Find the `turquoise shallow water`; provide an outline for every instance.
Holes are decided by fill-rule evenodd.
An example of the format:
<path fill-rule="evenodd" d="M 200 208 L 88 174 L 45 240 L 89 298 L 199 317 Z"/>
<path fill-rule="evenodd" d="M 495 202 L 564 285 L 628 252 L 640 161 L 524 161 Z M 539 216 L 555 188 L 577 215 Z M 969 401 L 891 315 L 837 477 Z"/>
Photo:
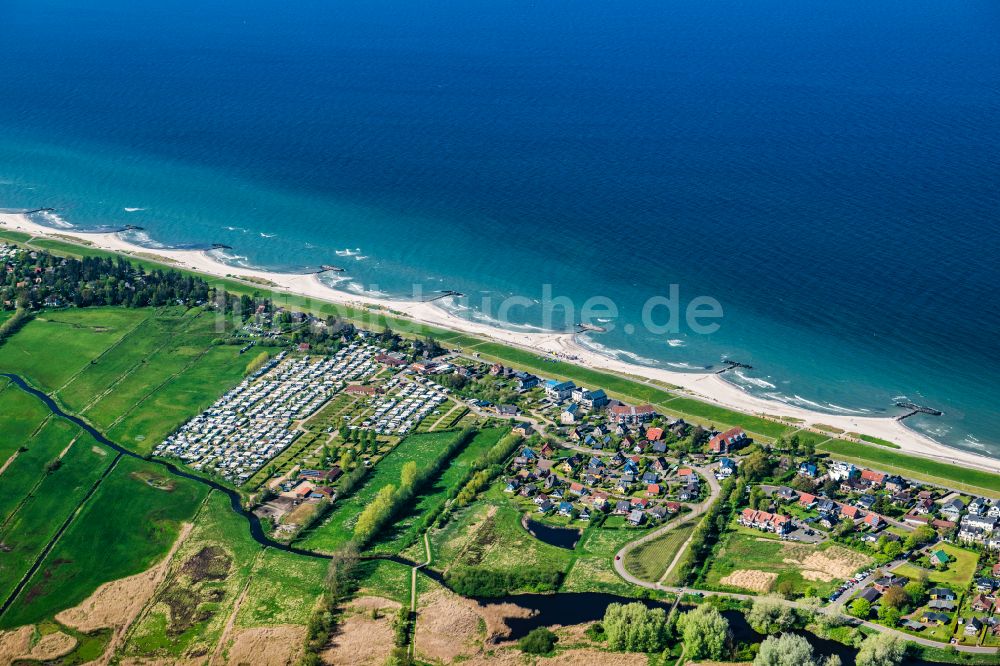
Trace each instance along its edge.
<path fill-rule="evenodd" d="M 756 393 L 837 413 L 894 414 L 893 400 L 903 396 L 945 410 L 943 418 L 914 418 L 912 425 L 954 445 L 1000 453 L 996 342 L 1000 191 L 1000 57 L 998 8 L 991 2 L 800 3 L 640 2 L 623 7 L 553 3 L 450 2 L 280 5 L 177 2 L 168 7 L 138 7 L 116 0 L 99 0 L 85 8 L 54 0 L 0 7 L 7 34 L 0 44 L 0 207 L 57 207 L 60 223 L 91 228 L 132 223 L 147 229 L 140 242 L 184 245 L 220 242 L 234 247 L 227 259 L 284 271 L 331 262 L 349 268 L 339 288 L 408 296 L 413 288 L 461 290 L 469 300 L 448 306 L 472 316 L 494 316 L 501 299 L 517 294 L 531 304 L 510 310 L 514 324 L 540 326 L 544 285 L 578 305 L 595 294 L 612 298 L 620 311 L 608 334 L 591 336 L 591 345 L 637 362 L 697 369 L 734 357 L 756 366 L 735 381 Z M 683 303 L 699 295 L 715 297 L 725 312 L 717 333 L 650 332 L 641 326 L 642 306 L 678 283 Z"/>

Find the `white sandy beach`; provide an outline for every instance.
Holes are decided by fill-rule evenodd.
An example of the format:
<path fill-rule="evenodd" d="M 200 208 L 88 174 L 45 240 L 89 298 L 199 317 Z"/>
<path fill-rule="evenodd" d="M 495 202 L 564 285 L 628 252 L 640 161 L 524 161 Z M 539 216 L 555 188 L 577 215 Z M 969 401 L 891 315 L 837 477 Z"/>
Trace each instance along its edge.
<path fill-rule="evenodd" d="M 1000 472 L 1000 462 L 990 457 L 946 446 L 908 428 L 892 418 L 825 414 L 753 396 L 715 374 L 703 373 L 685 373 L 632 364 L 597 353 L 579 344 L 573 333 L 541 333 L 512 331 L 461 318 L 431 303 L 383 299 L 336 290 L 322 283 L 316 275 L 277 273 L 224 264 L 202 251 L 145 248 L 126 242 L 115 233 L 87 233 L 69 229 L 56 229 L 37 224 L 24 215 L 0 212 L 0 226 L 38 236 L 71 238 L 98 248 L 126 253 L 141 253 L 145 256 L 158 255 L 168 263 L 218 277 L 230 276 L 267 281 L 277 286 L 265 288 L 344 305 L 377 307 L 401 313 L 414 320 L 438 327 L 475 335 L 535 351 L 554 354 L 585 366 L 665 382 L 681 387 L 694 397 L 749 414 L 788 417 L 801 420 L 806 424 L 824 424 L 852 432 L 859 432 L 888 440 L 900 446 L 906 452 L 960 465 Z"/>

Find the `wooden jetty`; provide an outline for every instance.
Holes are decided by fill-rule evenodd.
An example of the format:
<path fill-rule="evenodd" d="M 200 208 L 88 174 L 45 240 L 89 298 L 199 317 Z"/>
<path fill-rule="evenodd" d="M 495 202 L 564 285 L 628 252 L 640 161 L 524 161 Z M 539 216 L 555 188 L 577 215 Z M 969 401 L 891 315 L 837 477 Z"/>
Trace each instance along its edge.
<path fill-rule="evenodd" d="M 578 332 L 596 332 L 601 333 L 608 332 L 606 328 L 598 325 L 587 323 L 581 323 L 576 326 Z"/>
<path fill-rule="evenodd" d="M 723 363 L 727 366 L 715 372 L 715 374 L 722 374 L 728 371 L 733 370 L 739 368 L 748 369 L 748 370 L 754 367 L 751 365 L 736 361 L 727 359 L 723 359 Z"/>
<path fill-rule="evenodd" d="M 933 416 L 939 416 L 943 414 L 943 411 L 909 402 L 897 402 L 895 406 L 910 410 L 905 413 L 896 417 L 894 420 L 901 421 L 917 414 L 925 414 Z"/>
<path fill-rule="evenodd" d="M 454 290 L 445 290 L 438 293 L 433 296 L 423 299 L 422 303 L 423 302 L 431 302 L 439 300 L 450 297 L 462 297 L 466 296 L 462 293 Z"/>

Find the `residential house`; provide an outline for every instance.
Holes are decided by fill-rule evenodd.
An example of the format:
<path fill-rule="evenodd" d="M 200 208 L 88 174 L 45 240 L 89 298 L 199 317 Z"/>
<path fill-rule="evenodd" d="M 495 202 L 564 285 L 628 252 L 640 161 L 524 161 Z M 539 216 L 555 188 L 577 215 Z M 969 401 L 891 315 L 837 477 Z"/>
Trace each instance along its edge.
<path fill-rule="evenodd" d="M 570 484 L 569 490 L 571 494 L 578 496 L 582 496 L 588 493 L 586 488 L 579 482 L 574 482 Z"/>
<path fill-rule="evenodd" d="M 783 486 L 778 488 L 775 492 L 778 498 L 784 501 L 795 501 L 798 497 L 798 493 L 794 490 L 788 487 Z"/>
<path fill-rule="evenodd" d="M 884 522 L 881 516 L 875 513 L 870 513 L 865 516 L 862 522 L 869 528 L 874 531 L 884 527 Z"/>
<path fill-rule="evenodd" d="M 877 589 L 873 587 L 868 587 L 859 594 L 858 597 L 870 603 L 876 602 L 881 595 L 881 592 Z"/>
<path fill-rule="evenodd" d="M 629 500 L 618 500 L 615 505 L 613 513 L 617 515 L 623 515 L 627 514 L 631 510 L 631 506 Z"/>
<path fill-rule="evenodd" d="M 927 607 L 933 610 L 949 612 L 954 611 L 957 605 L 955 601 L 942 599 L 936 599 L 930 601 L 927 605 Z"/>
<path fill-rule="evenodd" d="M 630 524 L 635 525 L 641 525 L 645 520 L 645 513 L 641 510 L 637 509 L 633 509 L 630 513 L 627 520 Z"/>
<path fill-rule="evenodd" d="M 646 404 L 637 406 L 619 405 L 611 406 L 608 411 L 611 419 L 616 423 L 634 425 L 648 421 L 656 416 L 656 409 L 651 405 Z"/>
<path fill-rule="evenodd" d="M 875 581 L 874 580 L 873 587 L 881 593 L 884 594 L 886 590 L 892 587 L 903 587 L 908 581 L 906 578 L 890 574 L 891 575 L 883 576 Z"/>
<path fill-rule="evenodd" d="M 944 567 L 949 563 L 950 559 L 948 555 L 944 551 L 939 549 L 932 552 L 929 556 L 929 560 L 933 566 Z"/>
<path fill-rule="evenodd" d="M 973 616 L 968 619 L 965 624 L 963 630 L 964 635 L 969 636 L 977 636 L 981 631 L 984 625 L 982 621 L 978 618 Z"/>
<path fill-rule="evenodd" d="M 803 492 L 799 495 L 798 502 L 805 508 L 813 508 L 817 503 L 817 497 L 812 494 Z"/>
<path fill-rule="evenodd" d="M 648 497 L 656 497 L 661 494 L 662 490 L 659 484 L 648 484 L 646 493 Z"/>
<path fill-rule="evenodd" d="M 954 498 L 941 505 L 940 513 L 950 520 L 957 521 L 966 506 L 964 504 L 960 498 Z"/>
<path fill-rule="evenodd" d="M 831 480 L 840 481 L 856 478 L 859 474 L 858 469 L 852 464 L 844 462 L 836 462 L 829 468 L 828 475 Z"/>
<path fill-rule="evenodd" d="M 558 514 L 565 516 L 570 516 L 573 512 L 574 508 L 571 502 L 565 501 L 561 501 L 558 506 Z"/>
<path fill-rule="evenodd" d="M 592 391 L 582 388 L 574 390 L 571 394 L 572 399 L 580 404 L 585 408 L 589 410 L 595 410 L 600 409 L 608 404 L 609 400 L 604 390 L 600 389 Z"/>
<path fill-rule="evenodd" d="M 534 429 L 529 423 L 525 422 L 521 422 L 516 424 L 512 430 L 512 432 L 519 435 L 523 437 L 528 437 L 534 434 Z"/>
<path fill-rule="evenodd" d="M 818 469 L 815 463 L 805 461 L 800 464 L 798 470 L 798 474 L 810 478 L 816 478 L 818 474 Z"/>
<path fill-rule="evenodd" d="M 972 599 L 971 606 L 972 610 L 976 612 L 991 613 L 996 605 L 997 600 L 984 594 L 978 594 Z"/>
<path fill-rule="evenodd" d="M 932 624 L 938 626 L 944 626 L 950 622 L 950 618 L 947 614 L 935 611 L 925 611 L 922 615 L 920 621 L 926 624 Z"/>
<path fill-rule="evenodd" d="M 577 422 L 581 417 L 581 410 L 579 405 L 575 403 L 569 403 L 561 412 L 559 418 L 561 425 L 571 425 Z"/>
<path fill-rule="evenodd" d="M 518 390 L 522 392 L 529 390 L 537 386 L 539 382 L 539 378 L 532 374 L 521 371 L 513 373 L 518 385 Z"/>
<path fill-rule="evenodd" d="M 573 381 L 547 380 L 544 385 L 545 394 L 551 401 L 560 402 L 570 397 L 573 391 L 576 387 Z"/>
<path fill-rule="evenodd" d="M 647 430 L 645 436 L 648 441 L 652 442 L 656 442 L 661 440 L 664 432 L 663 428 L 657 427 L 652 427 Z"/>
<path fill-rule="evenodd" d="M 906 489 L 907 483 L 905 479 L 897 475 L 893 475 L 886 478 L 884 484 L 885 489 L 892 493 L 897 493 Z"/>
<path fill-rule="evenodd" d="M 957 597 L 956 593 L 950 589 L 945 587 L 938 587 L 931 589 L 928 593 L 931 599 L 938 600 L 946 600 L 955 601 Z"/>
<path fill-rule="evenodd" d="M 648 514 L 657 520 L 663 520 L 666 518 L 668 511 L 664 506 L 654 506 L 648 510 Z"/>
<path fill-rule="evenodd" d="M 884 485 L 888 475 L 884 473 L 866 469 L 861 472 L 861 480 L 871 487 L 876 488 L 880 488 Z"/>
<path fill-rule="evenodd" d="M 718 470 L 716 474 L 719 478 L 728 478 L 736 472 L 737 468 L 736 463 L 729 458 L 724 457 L 720 459 Z"/>
<path fill-rule="evenodd" d="M 545 514 L 551 512 L 554 508 L 554 503 L 546 498 L 545 500 L 538 504 L 538 512 Z"/>
<path fill-rule="evenodd" d="M 714 453 L 730 453 L 740 448 L 748 443 L 750 440 L 742 428 L 736 427 L 712 436 L 709 441 L 709 450 Z"/>

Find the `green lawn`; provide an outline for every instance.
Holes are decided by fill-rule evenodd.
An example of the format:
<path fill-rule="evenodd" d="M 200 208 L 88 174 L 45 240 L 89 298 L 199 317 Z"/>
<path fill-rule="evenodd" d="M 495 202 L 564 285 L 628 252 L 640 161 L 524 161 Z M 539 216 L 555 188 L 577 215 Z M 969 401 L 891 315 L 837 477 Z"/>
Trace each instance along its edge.
<path fill-rule="evenodd" d="M 932 551 L 940 549 L 944 551 L 951 557 L 955 558 L 955 561 L 950 562 L 944 570 L 934 568 L 926 570 L 909 563 L 902 565 L 895 570 L 896 573 L 911 579 L 918 579 L 921 571 L 926 571 L 930 582 L 948 585 L 958 591 L 965 590 L 971 581 L 975 574 L 978 558 L 976 553 L 947 543 L 941 542 L 933 547 Z"/>
<path fill-rule="evenodd" d="M 659 537 L 643 544 L 629 551 L 625 558 L 625 569 L 642 580 L 654 582 L 659 581 L 671 562 L 693 531 L 696 521 L 690 523 L 671 530 Z"/>
<path fill-rule="evenodd" d="M 831 440 L 822 444 L 819 449 L 830 453 L 833 457 L 857 464 L 870 465 L 880 470 L 934 483 L 942 483 L 960 490 L 996 497 L 1000 497 L 1000 476 L 987 472 L 919 457 L 911 456 L 877 447 L 839 440 Z"/>
<path fill-rule="evenodd" d="M 203 485 L 174 477 L 165 477 L 160 466 L 137 459 L 123 457 L 74 519 L 12 607 L 0 620 L 0 626 L 11 627 L 38 621 L 81 602 L 100 584 L 143 571 L 164 555 L 176 538 L 182 521 L 190 519 L 208 490 Z M 59 469 L 72 469 L 68 464 Z"/>
<path fill-rule="evenodd" d="M 19 389 L 5 378 L 0 378 L 0 414 L 3 414 L 3 437 L 0 437 L 0 465 L 4 464 L 12 454 L 28 441 L 50 413 L 43 403 L 28 393 Z"/>
<path fill-rule="evenodd" d="M 351 495 L 336 502 L 329 516 L 317 526 L 306 533 L 297 545 L 304 548 L 324 552 L 331 552 L 351 540 L 357 517 L 383 486 L 391 484 L 399 488 L 401 471 L 405 463 L 412 460 L 417 462 L 419 468 L 434 460 L 447 443 L 460 436 L 460 431 L 451 431 L 411 435 L 405 439 L 375 465 L 361 487 Z"/>

